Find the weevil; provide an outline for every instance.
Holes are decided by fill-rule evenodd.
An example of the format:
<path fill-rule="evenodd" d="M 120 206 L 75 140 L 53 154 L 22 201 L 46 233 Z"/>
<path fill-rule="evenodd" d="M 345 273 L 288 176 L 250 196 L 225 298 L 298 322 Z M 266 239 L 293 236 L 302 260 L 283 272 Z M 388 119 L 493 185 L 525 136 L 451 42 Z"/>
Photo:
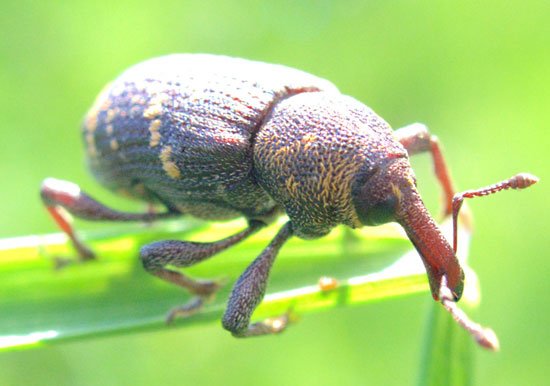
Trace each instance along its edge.
<path fill-rule="evenodd" d="M 196 312 L 221 287 L 217 280 L 195 280 L 184 273 L 167 267 L 188 267 L 209 258 L 254 234 L 284 213 L 289 218 L 270 243 L 248 267 L 233 287 L 222 322 L 224 328 L 237 337 L 277 333 L 285 328 L 289 316 L 251 323 L 251 315 L 264 296 L 270 271 L 278 252 L 289 238 L 317 239 L 342 224 L 352 228 L 396 222 L 403 227 L 425 265 L 432 295 L 484 346 L 495 348 L 497 344 L 491 333 L 469 320 L 455 305 L 463 293 L 464 274 L 456 255 L 456 219 L 463 199 L 492 193 L 509 188 L 524 188 L 538 181 L 533 175 L 521 174 L 494 185 L 456 195 L 437 139 L 423 124 L 413 124 L 395 131 L 366 105 L 342 93 L 330 82 L 299 70 L 279 65 L 206 54 L 175 54 L 145 61 L 127 70 L 102 91 L 85 117 L 82 132 L 89 168 L 98 181 L 111 191 L 164 207 L 162 212 L 127 213 L 112 209 L 96 201 L 73 183 L 49 178 L 42 183 L 41 196 L 46 208 L 70 239 L 82 261 L 95 259 L 95 254 L 79 239 L 70 223 L 70 215 L 89 220 L 130 221 L 148 221 L 186 215 L 209 220 L 221 220 L 243 217 L 248 221 L 248 228 L 222 240 L 205 243 L 169 240 L 152 243 L 141 248 L 140 257 L 146 271 L 164 280 L 185 288 L 194 296 L 189 302 L 170 311 L 168 320 Z M 431 154 L 436 175 L 443 192 L 445 216 L 452 216 L 455 224 L 453 247 L 446 239 L 426 209 L 418 192 L 409 157 L 423 151 Z"/>

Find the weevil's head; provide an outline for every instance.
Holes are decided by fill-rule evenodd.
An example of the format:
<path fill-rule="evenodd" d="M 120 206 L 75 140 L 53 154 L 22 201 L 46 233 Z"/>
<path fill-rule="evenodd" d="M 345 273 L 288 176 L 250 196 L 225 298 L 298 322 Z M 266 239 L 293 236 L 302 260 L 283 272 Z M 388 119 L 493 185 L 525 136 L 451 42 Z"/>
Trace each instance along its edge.
<path fill-rule="evenodd" d="M 389 158 L 372 167 L 358 178 L 352 192 L 354 206 L 357 214 L 362 224 L 371 226 L 391 222 L 397 222 L 402 226 L 421 257 L 426 268 L 433 297 L 438 301 L 442 278 L 446 276 L 447 286 L 453 294 L 455 300 L 459 300 L 463 292 L 464 274 L 452 248 L 425 207 L 416 187 L 415 177 L 407 157 Z"/>
<path fill-rule="evenodd" d="M 353 200 L 357 215 L 363 225 L 372 226 L 395 221 L 399 207 L 399 203 L 405 191 L 415 184 L 414 176 L 410 167 L 407 159 L 403 157 L 395 157 L 382 160 L 377 162 L 356 179 L 352 192 Z"/>

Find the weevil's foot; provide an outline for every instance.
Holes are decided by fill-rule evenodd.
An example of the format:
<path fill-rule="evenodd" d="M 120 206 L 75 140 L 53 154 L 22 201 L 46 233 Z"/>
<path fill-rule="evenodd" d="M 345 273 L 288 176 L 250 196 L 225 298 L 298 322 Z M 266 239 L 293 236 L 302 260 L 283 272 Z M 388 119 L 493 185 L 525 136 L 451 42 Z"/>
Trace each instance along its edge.
<path fill-rule="evenodd" d="M 213 280 L 204 280 L 196 281 L 192 292 L 200 297 L 210 297 L 216 294 L 223 285 L 223 284 L 217 281 Z"/>
<path fill-rule="evenodd" d="M 195 279 L 191 289 L 190 287 L 191 292 L 200 297 L 207 298 L 207 299 L 211 298 L 228 282 L 228 278 L 223 278 L 215 280 L 197 280 Z"/>
<path fill-rule="evenodd" d="M 186 318 L 191 316 L 197 313 L 203 308 L 205 301 L 209 300 L 202 296 L 194 296 L 189 302 L 184 305 L 176 307 L 170 310 L 165 319 L 166 324 L 172 324 L 176 318 Z"/>
<path fill-rule="evenodd" d="M 54 268 L 57 271 L 63 269 L 68 266 L 77 263 L 81 263 L 89 261 L 92 261 L 96 259 L 95 253 L 82 243 L 78 241 L 74 241 L 74 246 L 78 252 L 78 256 L 74 258 L 70 258 L 66 257 L 56 256 L 53 258 Z"/>
<path fill-rule="evenodd" d="M 73 239 L 73 244 L 78 254 L 78 261 L 81 262 L 92 260 L 94 260 L 96 257 L 95 253 L 85 244 L 80 241 L 81 240 L 76 239 L 74 241 Z"/>
<path fill-rule="evenodd" d="M 59 271 L 71 265 L 76 264 L 86 263 L 86 262 L 95 260 L 96 258 L 94 253 L 88 250 L 90 253 L 82 254 L 79 253 L 79 256 L 75 258 L 59 256 L 54 256 L 52 260 L 54 266 L 54 270 Z"/>
<path fill-rule="evenodd" d="M 251 324 L 245 332 L 241 334 L 234 334 L 234 336 L 239 337 L 249 337 L 267 335 L 278 334 L 284 331 L 290 323 L 294 322 L 296 319 L 291 313 L 291 311 L 284 314 L 277 317 L 269 318 L 262 321 Z"/>
<path fill-rule="evenodd" d="M 290 320 L 289 314 L 284 314 L 277 317 L 265 319 L 264 321 L 258 322 L 251 325 L 249 329 L 256 329 L 260 332 L 271 334 L 277 334 L 283 332 L 289 324 Z"/>
<path fill-rule="evenodd" d="M 225 277 L 224 279 L 214 280 L 207 280 L 195 281 L 193 291 L 195 295 L 188 303 L 171 309 L 166 318 L 166 323 L 171 324 L 176 318 L 187 318 L 199 312 L 203 308 L 204 304 L 212 301 L 221 287 L 226 284 L 227 280 Z"/>

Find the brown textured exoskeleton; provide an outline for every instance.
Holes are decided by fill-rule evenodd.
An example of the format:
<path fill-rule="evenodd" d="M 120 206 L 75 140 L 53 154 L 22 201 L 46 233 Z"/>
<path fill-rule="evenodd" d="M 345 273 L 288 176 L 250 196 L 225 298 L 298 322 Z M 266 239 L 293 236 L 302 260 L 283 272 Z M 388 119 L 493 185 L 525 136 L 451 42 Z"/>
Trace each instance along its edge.
<path fill-rule="evenodd" d="M 169 320 L 196 312 L 219 288 L 219 282 L 195 280 L 166 266 L 187 267 L 204 260 L 250 236 L 272 221 L 279 214 L 286 213 L 289 219 L 266 248 L 250 265 L 234 285 L 222 325 L 236 336 L 241 337 L 280 332 L 288 322 L 286 317 L 250 324 L 251 315 L 264 296 L 270 270 L 278 251 L 292 235 L 307 239 L 322 237 L 340 223 L 353 228 L 396 221 L 403 227 L 420 255 L 426 268 L 432 293 L 483 346 L 492 347 L 498 345 L 490 333 L 470 321 L 455 305 L 463 293 L 464 274 L 452 248 L 426 209 L 418 193 L 408 156 L 423 152 L 431 152 L 437 177 L 443 189 L 446 215 L 457 217 L 462 199 L 491 193 L 508 188 L 524 188 L 536 182 L 535 177 L 523 173 L 494 186 L 457 195 L 453 201 L 454 190 L 436 138 L 422 124 L 414 124 L 395 131 L 369 108 L 351 97 L 343 95 L 330 82 L 288 67 L 220 56 L 188 54 L 167 56 L 147 61 L 129 69 L 103 91 L 87 115 L 82 129 L 89 167 L 99 181 L 110 190 L 167 207 L 165 213 L 125 213 L 107 208 L 81 191 L 78 186 L 65 181 L 45 179 L 41 191 L 42 199 L 55 220 L 71 239 L 82 260 L 94 259 L 94 254 L 75 235 L 63 208 L 75 216 L 89 220 L 146 221 L 189 214 L 204 219 L 221 220 L 244 216 L 250 226 L 233 236 L 211 243 L 163 241 L 143 246 L 140 255 L 145 270 L 160 278 L 186 288 L 195 295 L 189 303 L 170 311 Z"/>

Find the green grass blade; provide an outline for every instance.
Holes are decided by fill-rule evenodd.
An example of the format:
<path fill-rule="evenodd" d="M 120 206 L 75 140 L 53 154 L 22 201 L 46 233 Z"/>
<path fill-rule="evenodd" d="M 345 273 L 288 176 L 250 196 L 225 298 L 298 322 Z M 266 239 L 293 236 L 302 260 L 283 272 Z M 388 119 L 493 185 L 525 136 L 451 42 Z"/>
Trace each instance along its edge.
<path fill-rule="evenodd" d="M 468 386 L 473 384 L 472 373 L 472 351 L 475 344 L 470 335 L 460 327 L 444 309 L 441 305 L 434 303 L 430 312 L 429 319 L 427 326 L 428 332 L 425 347 L 424 355 L 422 356 L 421 371 L 419 386 L 438 386 L 442 385 L 451 386 Z"/>
<path fill-rule="evenodd" d="M 221 238 L 243 227 L 243 223 L 207 226 L 202 223 L 184 222 L 179 221 L 147 226 L 125 227 L 118 229 L 109 228 L 108 233 L 83 234 L 85 238 L 101 257 L 99 261 L 86 264 L 76 264 L 55 272 L 51 260 L 54 255 L 70 255 L 71 249 L 62 235 L 39 236 L 0 240 L 0 351 L 32 347 L 86 337 L 125 332 L 166 328 L 164 321 L 166 313 L 171 307 L 185 303 L 190 298 L 185 292 L 144 272 L 137 257 L 139 246 L 154 240 L 169 239 L 189 239 L 201 241 Z M 280 315 L 291 308 L 296 315 L 346 305 L 356 304 L 428 290 L 424 269 L 416 254 L 410 250 L 410 242 L 391 227 L 381 227 L 368 231 L 350 232 L 339 228 L 328 236 L 317 241 L 306 241 L 293 238 L 283 249 L 274 267 L 268 289 L 268 294 L 254 315 L 254 319 Z M 211 278 L 227 278 L 231 284 L 277 232 L 275 227 L 270 227 L 252 238 L 212 259 L 185 271 L 196 277 Z M 227 284 L 220 292 L 200 313 L 184 320 L 177 320 L 176 327 L 219 321 L 231 286 Z M 321 276 L 335 277 L 341 283 L 336 289 L 322 292 L 317 283 Z"/>
<path fill-rule="evenodd" d="M 427 321 L 423 355 L 421 356 L 419 386 L 468 386 L 473 385 L 473 352 L 478 348 L 472 336 L 465 330 L 457 324 L 449 312 L 448 313 L 440 303 L 433 302 L 431 306 Z M 480 299 L 479 287 L 476 274 L 464 264 L 467 280 L 466 285 L 460 306 L 470 308 L 479 305 Z M 459 246 L 459 252 L 467 250 L 467 244 Z M 466 234 L 459 237 L 467 239 Z"/>

